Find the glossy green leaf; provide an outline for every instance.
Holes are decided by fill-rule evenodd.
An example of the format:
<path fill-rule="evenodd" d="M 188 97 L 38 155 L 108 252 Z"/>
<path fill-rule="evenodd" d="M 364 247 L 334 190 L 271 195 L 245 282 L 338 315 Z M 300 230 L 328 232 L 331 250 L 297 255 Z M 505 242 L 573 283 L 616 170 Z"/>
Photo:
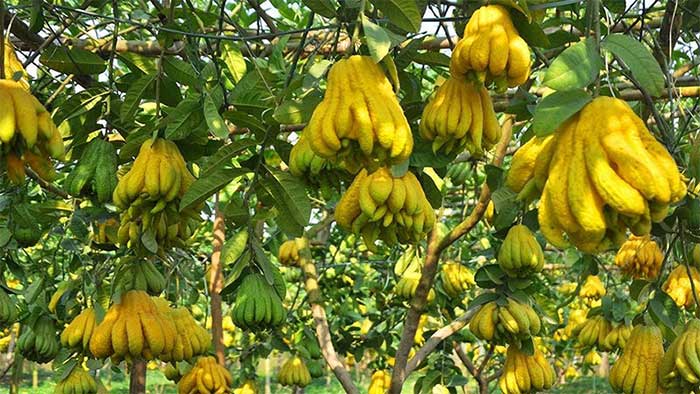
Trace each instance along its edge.
<path fill-rule="evenodd" d="M 572 90 L 584 88 L 595 80 L 602 66 L 602 59 L 595 49 L 593 41 L 581 41 L 569 47 L 557 56 L 546 71 L 543 82 L 544 85 L 556 90 Z"/>
<path fill-rule="evenodd" d="M 585 90 L 577 89 L 579 90 L 559 91 L 555 92 L 543 98 L 541 102 L 537 105 L 533 118 L 533 122 L 532 126 L 536 135 L 541 136 L 545 136 L 552 133 L 569 118 L 578 112 L 593 99 Z"/>
<path fill-rule="evenodd" d="M 663 71 L 647 47 L 640 42 L 630 36 L 619 34 L 611 34 L 601 43 L 601 47 L 609 51 L 621 60 L 629 69 L 632 75 L 639 83 L 644 88 L 653 96 L 659 96 L 663 93 L 665 84 Z"/>

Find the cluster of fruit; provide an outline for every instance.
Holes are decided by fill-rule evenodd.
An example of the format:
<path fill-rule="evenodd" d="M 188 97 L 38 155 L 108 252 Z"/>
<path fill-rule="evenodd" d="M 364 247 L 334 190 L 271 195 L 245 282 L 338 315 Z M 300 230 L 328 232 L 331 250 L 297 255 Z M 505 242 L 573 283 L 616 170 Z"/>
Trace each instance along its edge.
<path fill-rule="evenodd" d="M 390 386 L 391 380 L 391 375 L 388 371 L 382 370 L 377 370 L 372 374 L 370 382 L 368 389 L 368 394 L 385 394 L 388 390 Z"/>
<path fill-rule="evenodd" d="M 578 342 L 585 347 L 592 347 L 596 346 L 601 349 L 605 349 L 607 345 L 606 338 L 612 329 L 612 325 L 605 317 L 598 315 L 589 318 L 575 328 L 573 334 L 577 336 Z"/>
<path fill-rule="evenodd" d="M 48 181 L 55 179 L 56 174 L 50 159 L 63 159 L 65 151 L 62 135 L 51 118 L 50 114 L 40 102 L 18 82 L 11 80 L 0 80 L 0 137 L 0 145 L 4 145 L 5 161 L 8 178 L 15 184 L 23 184 L 26 175 L 25 168 L 25 163 L 42 178 Z"/>
<path fill-rule="evenodd" d="M 364 242 L 368 249 L 372 251 L 376 251 L 375 240 L 380 239 L 390 245 L 399 243 L 416 242 L 423 238 L 427 232 L 431 230 L 435 222 L 435 214 L 423 191 L 422 187 L 414 174 L 408 170 L 403 176 L 394 176 L 389 168 L 383 167 L 370 174 L 365 170 L 360 171 L 337 205 L 335 212 L 335 219 L 340 226 L 357 234 L 361 234 Z"/>
<path fill-rule="evenodd" d="M 469 324 L 469 328 L 475 336 L 483 340 L 499 342 L 505 340 L 509 342 L 513 342 L 528 338 L 539 334 L 541 330 L 541 322 L 539 316 L 530 305 L 519 302 L 512 298 L 507 298 L 507 301 L 502 305 L 498 304 L 500 300 L 492 301 L 482 305 L 473 316 Z"/>
<path fill-rule="evenodd" d="M 486 5 L 476 10 L 470 18 L 466 26 L 462 37 L 455 47 L 451 58 L 450 67 L 451 75 L 458 77 L 473 71 L 480 80 L 494 81 L 501 90 L 504 86 L 516 87 L 526 82 L 530 75 L 531 57 L 529 48 L 524 39 L 520 36 L 511 19 L 508 8 L 498 5 Z"/>
<path fill-rule="evenodd" d="M 375 63 L 371 57 L 355 55 L 336 62 L 329 71 L 327 89 L 323 100 L 315 109 L 304 133 L 308 133 L 309 142 L 314 152 L 322 158 L 345 163 L 349 170 L 358 165 L 368 166 L 387 163 L 391 164 L 400 163 L 408 159 L 413 149 L 413 139 L 410 127 L 391 85 L 380 66 Z"/>
<path fill-rule="evenodd" d="M 73 369 L 64 379 L 57 383 L 54 389 L 54 394 L 93 394 L 97 393 L 98 389 L 96 380 L 85 370 L 81 366 L 77 365 Z"/>
<path fill-rule="evenodd" d="M 468 268 L 457 262 L 447 262 L 441 266 L 441 278 L 443 288 L 449 297 L 455 298 L 464 293 L 467 289 L 475 284 L 474 275 Z"/>
<path fill-rule="evenodd" d="M 85 309 L 66 326 L 60 336 L 61 344 L 65 347 L 73 349 L 88 350 L 91 337 L 96 326 L 96 316 L 94 308 L 90 307 Z"/>
<path fill-rule="evenodd" d="M 262 274 L 256 273 L 251 273 L 244 277 L 241 284 L 238 288 L 234 306 L 232 312 L 232 318 L 235 325 L 245 329 L 275 327 L 279 326 L 286 321 L 286 312 L 282 304 L 286 291 L 285 285 L 281 275 L 275 275 L 275 281 L 271 286 Z"/>
<path fill-rule="evenodd" d="M 632 332 L 622 354 L 610 370 L 609 381 L 614 391 L 629 394 L 655 394 L 659 392 L 659 367 L 664 356 L 663 339 L 659 328 L 655 326 L 636 326 Z M 662 365 L 661 377 L 664 377 Z"/>
<path fill-rule="evenodd" d="M 114 170 L 117 168 L 117 157 L 115 147 L 110 142 L 96 138 L 90 142 L 83 152 L 77 165 L 66 178 L 64 185 L 66 191 L 72 195 L 79 196 L 87 184 L 92 183 L 92 188 L 96 195 L 99 202 L 105 203 L 109 201 L 117 184 L 117 175 Z"/>
<path fill-rule="evenodd" d="M 232 377 L 229 371 L 218 363 L 214 357 L 206 356 L 208 357 L 200 357 L 190 371 L 182 377 L 178 383 L 178 394 L 221 394 L 230 393 L 232 381 Z"/>
<path fill-rule="evenodd" d="M 5 291 L 4 289 L 0 288 L 0 324 L 4 326 L 14 322 L 18 316 L 17 306 L 16 304 Z"/>
<path fill-rule="evenodd" d="M 304 361 L 299 356 L 293 356 L 284 362 L 280 368 L 278 375 L 278 382 L 283 385 L 288 386 L 304 387 L 311 383 L 311 375 Z"/>
<path fill-rule="evenodd" d="M 659 246 L 649 235 L 639 236 L 632 235 L 620 248 L 615 257 L 615 264 L 620 267 L 623 273 L 636 279 L 652 279 L 658 276 L 664 257 L 662 250 Z"/>
<path fill-rule="evenodd" d="M 555 380 L 555 372 L 542 353 L 536 346 L 532 355 L 528 355 L 512 344 L 507 350 L 505 363 L 498 384 L 503 394 L 510 394 L 533 393 L 551 388 Z"/>
<path fill-rule="evenodd" d="M 151 260 L 147 259 L 129 259 L 118 272 L 114 280 L 117 288 L 124 292 L 132 290 L 140 290 L 152 295 L 160 295 L 166 287 L 166 282 L 165 278 L 155 266 Z"/>
<path fill-rule="evenodd" d="M 185 360 L 189 360 L 196 356 L 204 354 L 208 351 L 211 344 L 211 337 L 208 331 L 197 323 L 193 317 L 185 307 L 171 308 L 167 300 L 160 298 L 152 298 L 161 314 L 168 316 L 173 322 L 177 332 L 171 353 L 164 352 L 160 357 L 161 360 L 175 362 Z"/>
<path fill-rule="evenodd" d="M 660 386 L 670 393 L 673 392 L 683 393 L 696 392 L 700 389 L 700 320 L 696 319 L 692 319 L 687 325 L 686 329 L 673 341 L 664 355 L 659 368 Z"/>
<path fill-rule="evenodd" d="M 154 240 L 159 251 L 170 245 L 183 246 L 196 229 L 201 207 L 191 206 L 179 211 L 179 200 L 194 181 L 178 148 L 173 142 L 158 137 L 155 141 L 149 139 L 143 143 L 131 169 L 120 179 L 113 193 L 113 202 L 122 211 L 118 238 L 119 242 L 133 248 L 139 248 L 142 244 L 142 237 Z"/>
<path fill-rule="evenodd" d="M 579 295 L 586 303 L 591 304 L 595 301 L 600 300 L 606 294 L 606 290 L 599 276 L 595 275 L 589 275 L 581 286 L 579 291 Z"/>
<path fill-rule="evenodd" d="M 525 225 L 516 225 L 510 228 L 498 253 L 497 259 L 498 263 L 505 273 L 512 277 L 525 277 L 533 273 L 541 271 L 544 265 L 544 255 L 541 247 L 531 231 Z"/>
<path fill-rule="evenodd" d="M 616 349 L 623 349 L 628 341 L 632 331 L 632 326 L 622 323 L 616 325 L 611 329 L 602 342 L 599 342 L 599 346 L 602 350 L 606 351 L 610 351 Z"/>
<path fill-rule="evenodd" d="M 177 333 L 175 325 L 170 317 L 159 310 L 153 300 L 146 292 L 134 290 L 122 294 L 120 302 L 112 304 L 101 323 L 94 329 L 90 342 L 90 351 L 97 358 L 111 357 L 116 361 L 124 359 L 137 359 L 152 360 L 165 354 L 170 354 L 173 350 Z"/>
<path fill-rule="evenodd" d="M 420 272 L 406 272 L 401 275 L 396 284 L 394 289 L 394 293 L 398 296 L 406 300 L 412 300 L 414 296 L 420 280 L 421 275 Z M 431 288 L 427 296 L 427 301 L 432 302 L 435 297 L 435 291 Z"/>
<path fill-rule="evenodd" d="M 60 348 L 60 344 L 56 334 L 57 330 L 54 322 L 49 316 L 40 316 L 31 324 L 24 325 L 20 336 L 17 342 L 17 348 L 22 355 L 28 360 L 40 363 L 45 363 L 55 358 Z"/>
<path fill-rule="evenodd" d="M 289 266 L 295 266 L 299 264 L 300 258 L 299 251 L 299 247 L 296 239 L 291 239 L 282 243 L 279 248 L 278 253 L 278 260 L 282 265 Z"/>
<path fill-rule="evenodd" d="M 432 141 L 432 151 L 449 154 L 462 152 L 465 148 L 473 155 L 480 156 L 484 150 L 490 149 L 500 139 L 501 131 L 488 91 L 481 82 L 473 82 L 461 77 L 451 77 L 440 86 L 423 110 L 420 126 L 420 136 L 427 141 Z"/>
<path fill-rule="evenodd" d="M 694 266 L 686 266 L 682 264 L 672 270 L 662 287 L 663 291 L 670 296 L 679 307 L 691 308 L 695 303 L 695 299 L 700 297 L 700 274 Z M 695 296 L 693 293 L 693 286 L 695 289 Z M 692 285 L 690 279 L 690 278 L 692 278 Z"/>
<path fill-rule="evenodd" d="M 535 137 L 522 146 L 515 154 L 506 181 L 507 186 L 518 193 L 530 195 L 541 191 L 538 217 L 541 230 L 546 239 L 555 246 L 564 248 L 571 243 L 582 251 L 592 253 L 606 250 L 625 241 L 627 227 L 637 236 L 650 233 L 652 222 L 660 222 L 666 217 L 669 205 L 678 201 L 686 195 L 686 187 L 672 157 L 661 143 L 656 140 L 644 123 L 623 100 L 602 96 L 595 99 L 564 123 L 554 134 L 544 137 Z"/>

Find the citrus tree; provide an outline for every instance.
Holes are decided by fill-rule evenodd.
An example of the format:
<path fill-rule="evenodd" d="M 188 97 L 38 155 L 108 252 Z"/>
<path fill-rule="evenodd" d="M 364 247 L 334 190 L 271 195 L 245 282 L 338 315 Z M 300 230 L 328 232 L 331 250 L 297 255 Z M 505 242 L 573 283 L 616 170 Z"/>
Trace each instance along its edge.
<path fill-rule="evenodd" d="M 116 391 L 112 376 L 128 376 L 129 393 L 144 393 L 156 367 L 173 383 L 160 387 L 182 393 L 258 393 L 326 386 L 345 393 L 541 392 L 586 375 L 607 376 L 612 390 L 629 394 L 697 391 L 700 384 L 700 320 L 695 319 L 700 293 L 700 227 L 699 56 L 700 4 L 696 0 L 636 2 L 590 0 L 473 2 L 436 0 L 0 1 L 0 255 L 0 350 L 0 383 L 16 394 L 28 385 L 24 369 L 51 368 L 54 393 L 88 393 Z"/>

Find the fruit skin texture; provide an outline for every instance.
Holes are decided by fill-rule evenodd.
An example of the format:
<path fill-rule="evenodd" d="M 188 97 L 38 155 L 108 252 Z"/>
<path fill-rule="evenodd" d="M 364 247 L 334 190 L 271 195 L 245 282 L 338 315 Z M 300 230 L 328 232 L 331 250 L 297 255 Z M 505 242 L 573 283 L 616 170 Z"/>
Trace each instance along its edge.
<path fill-rule="evenodd" d="M 686 194 L 686 186 L 671 155 L 654 137 L 626 102 L 615 98 L 601 96 L 594 99 L 560 126 L 550 137 L 549 142 L 540 137 L 535 137 L 521 147 L 514 156 L 505 184 L 518 193 L 520 199 L 533 198 L 541 191 L 538 209 L 538 221 L 543 234 L 552 245 L 562 248 L 572 245 L 586 253 L 602 252 L 620 245 L 627 239 L 626 234 L 628 228 L 636 237 L 650 234 L 652 223 L 665 219 L 671 205 L 680 201 Z"/>
<path fill-rule="evenodd" d="M 535 238 L 531 231 L 525 225 L 515 225 L 509 230 L 498 254 L 498 263 L 509 276 L 518 277 L 522 277 L 527 276 L 531 273 L 541 271 L 544 265 L 544 255 L 540 245 Z"/>
<path fill-rule="evenodd" d="M 148 361 L 173 351 L 177 334 L 175 324 L 170 316 L 162 312 L 151 297 L 145 291 L 133 290 L 122 294 L 119 303 L 114 303 L 107 311 L 104 318 L 93 331 L 89 346 L 90 352 L 97 358 L 111 357 L 116 362 L 125 359 L 141 358 Z"/>
<path fill-rule="evenodd" d="M 76 365 L 66 378 L 57 383 L 54 390 L 54 394 L 96 394 L 98 389 L 96 380 L 86 371 L 79 365 Z"/>
<path fill-rule="evenodd" d="M 469 324 L 469 328 L 476 337 L 488 341 L 494 341 L 498 343 L 519 341 L 539 334 L 542 326 L 539 316 L 530 305 L 519 302 L 512 298 L 507 298 L 505 305 L 501 305 L 496 301 L 492 301 L 482 305 L 473 316 Z"/>
<path fill-rule="evenodd" d="M 257 385 L 255 381 L 256 380 L 249 380 L 251 379 L 244 381 L 242 385 L 240 387 L 233 390 L 233 394 L 257 394 L 258 390 L 257 389 Z"/>
<path fill-rule="evenodd" d="M 607 337 L 611 331 L 612 327 L 611 323 L 602 316 L 598 315 L 599 316 L 594 316 L 586 320 L 580 324 L 573 330 L 573 334 L 577 335 L 578 341 L 583 347 L 594 347 L 596 346 L 603 351 L 608 346 L 606 341 Z"/>
<path fill-rule="evenodd" d="M 659 328 L 655 326 L 645 326 L 641 325 L 634 328 L 621 355 L 610 370 L 609 381 L 614 391 L 629 394 L 656 394 L 659 389 L 659 373 L 660 365 L 664 356 L 663 340 Z"/>
<path fill-rule="evenodd" d="M 96 318 L 94 309 L 90 307 L 85 309 L 77 316 L 71 322 L 63 331 L 60 336 L 60 340 L 62 345 L 69 348 L 77 348 L 87 350 L 89 349 L 89 342 L 92 334 L 96 326 L 95 318 Z"/>
<path fill-rule="evenodd" d="M 413 137 L 407 120 L 390 83 L 383 71 L 369 56 L 354 55 L 336 62 L 329 71 L 327 88 L 323 100 L 317 105 L 305 130 L 308 135 L 311 148 L 316 155 L 332 162 L 347 164 L 349 170 L 356 169 L 359 162 L 365 167 L 376 167 L 380 165 L 401 163 L 409 157 L 413 148 Z"/>
<path fill-rule="evenodd" d="M 696 297 L 700 297 L 700 273 L 695 267 L 691 266 L 687 267 L 681 264 L 672 270 L 662 287 L 662 290 L 670 296 L 679 307 L 692 308 L 695 303 L 695 299 L 693 295 L 692 287 L 694 286 L 696 290 Z M 692 278 L 693 286 L 691 286 L 690 278 Z"/>
<path fill-rule="evenodd" d="M 232 379 L 230 372 L 225 368 L 218 364 L 215 358 L 210 356 L 198 358 L 196 363 L 189 372 L 182 377 L 178 383 L 178 394 L 197 394 L 230 393 L 231 389 Z"/>
<path fill-rule="evenodd" d="M 555 377 L 554 369 L 548 362 L 539 348 L 536 345 L 532 356 L 528 356 L 514 345 L 510 345 L 507 350 L 505 363 L 498 384 L 503 394 L 515 394 L 535 392 L 550 389 L 554 383 Z"/>
<path fill-rule="evenodd" d="M 688 323 L 685 330 L 671 343 L 661 362 L 659 373 L 661 387 L 669 392 L 675 392 L 680 390 L 684 392 L 688 392 L 690 387 L 697 389 L 700 383 L 700 360 L 698 356 L 698 346 L 700 346 L 700 320 L 696 319 L 692 319 Z"/>
<path fill-rule="evenodd" d="M 368 389 L 368 394 L 383 394 L 389 389 L 391 381 L 391 374 L 387 371 L 382 370 L 378 370 L 372 374 L 370 383 Z"/>
<path fill-rule="evenodd" d="M 286 312 L 282 304 L 281 294 L 278 293 L 277 286 L 274 287 L 270 285 L 262 274 L 256 273 L 246 275 L 238 288 L 232 313 L 232 320 L 235 325 L 245 329 L 265 328 L 276 327 L 280 325 L 286 321 Z"/>
<path fill-rule="evenodd" d="M 432 143 L 433 152 L 449 155 L 458 153 L 467 149 L 471 155 L 480 156 L 496 144 L 500 137 L 501 131 L 487 88 L 480 82 L 467 81 L 464 77 L 451 77 L 439 86 L 423 110 L 420 126 L 420 134 L 422 139 Z"/>
<path fill-rule="evenodd" d="M 304 362 L 299 356 L 293 356 L 284 362 L 280 368 L 278 376 L 278 382 L 283 385 L 288 386 L 293 386 L 304 387 L 311 383 L 311 377 L 309 371 Z"/>
<path fill-rule="evenodd" d="M 46 315 L 42 315 L 31 326 L 27 325 L 23 327 L 22 332 L 17 341 L 17 349 L 26 359 L 40 363 L 45 363 L 55 358 L 60 348 L 60 344 L 57 337 L 57 330 L 54 321 Z"/>
<path fill-rule="evenodd" d="M 419 181 L 410 170 L 403 175 L 396 178 L 388 167 L 382 167 L 369 174 L 364 169 L 360 171 L 353 182 L 341 198 L 336 207 L 335 218 L 340 227 L 362 236 L 365 245 L 370 251 L 377 252 L 376 241 L 380 239 L 390 246 L 399 243 L 411 243 L 420 241 L 435 226 L 435 213 L 426 196 Z"/>
<path fill-rule="evenodd" d="M 659 246 L 649 235 L 640 236 L 631 235 L 629 239 L 620 247 L 615 257 L 615 264 L 621 268 L 622 272 L 636 279 L 652 279 L 657 277 L 664 258 L 663 252 Z"/>
<path fill-rule="evenodd" d="M 451 297 L 456 298 L 469 288 L 475 284 L 473 273 L 466 267 L 456 262 L 449 262 L 442 265 L 441 272 L 441 277 L 444 291 Z"/>
<path fill-rule="evenodd" d="M 512 22 L 507 8 L 499 5 L 486 5 L 476 10 L 471 17 L 465 28 L 462 39 L 458 42 L 453 52 L 450 64 L 450 71 L 453 76 L 460 76 L 472 71 L 477 76 L 485 75 L 486 79 L 496 82 L 497 86 L 507 85 L 513 87 L 523 84 L 530 76 L 531 57 L 529 47 L 519 34 Z"/>
<path fill-rule="evenodd" d="M 579 296 L 589 303 L 595 300 L 599 300 L 601 298 L 606 294 L 606 290 L 599 276 L 593 275 L 589 275 L 586 279 L 584 283 L 581 287 L 579 291 Z"/>

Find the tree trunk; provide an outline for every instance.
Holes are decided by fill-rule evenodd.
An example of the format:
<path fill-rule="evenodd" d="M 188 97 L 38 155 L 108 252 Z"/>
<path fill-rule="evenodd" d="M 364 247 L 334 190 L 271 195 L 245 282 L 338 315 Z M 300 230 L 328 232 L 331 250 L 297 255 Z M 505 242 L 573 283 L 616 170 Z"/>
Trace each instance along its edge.
<path fill-rule="evenodd" d="M 223 213 L 219 208 L 219 194 L 217 193 L 215 197 L 215 216 L 213 228 L 214 238 L 212 242 L 213 249 L 212 253 L 210 271 L 210 286 L 212 329 L 212 334 L 216 356 L 218 361 L 221 366 L 225 366 L 225 358 L 223 340 L 222 305 L 222 299 L 220 294 L 223 288 L 223 277 L 221 263 L 221 252 L 225 238 L 225 226 Z"/>
<path fill-rule="evenodd" d="M 129 394 L 146 394 L 146 362 L 142 360 L 135 360 L 131 366 L 130 375 L 130 383 Z"/>

